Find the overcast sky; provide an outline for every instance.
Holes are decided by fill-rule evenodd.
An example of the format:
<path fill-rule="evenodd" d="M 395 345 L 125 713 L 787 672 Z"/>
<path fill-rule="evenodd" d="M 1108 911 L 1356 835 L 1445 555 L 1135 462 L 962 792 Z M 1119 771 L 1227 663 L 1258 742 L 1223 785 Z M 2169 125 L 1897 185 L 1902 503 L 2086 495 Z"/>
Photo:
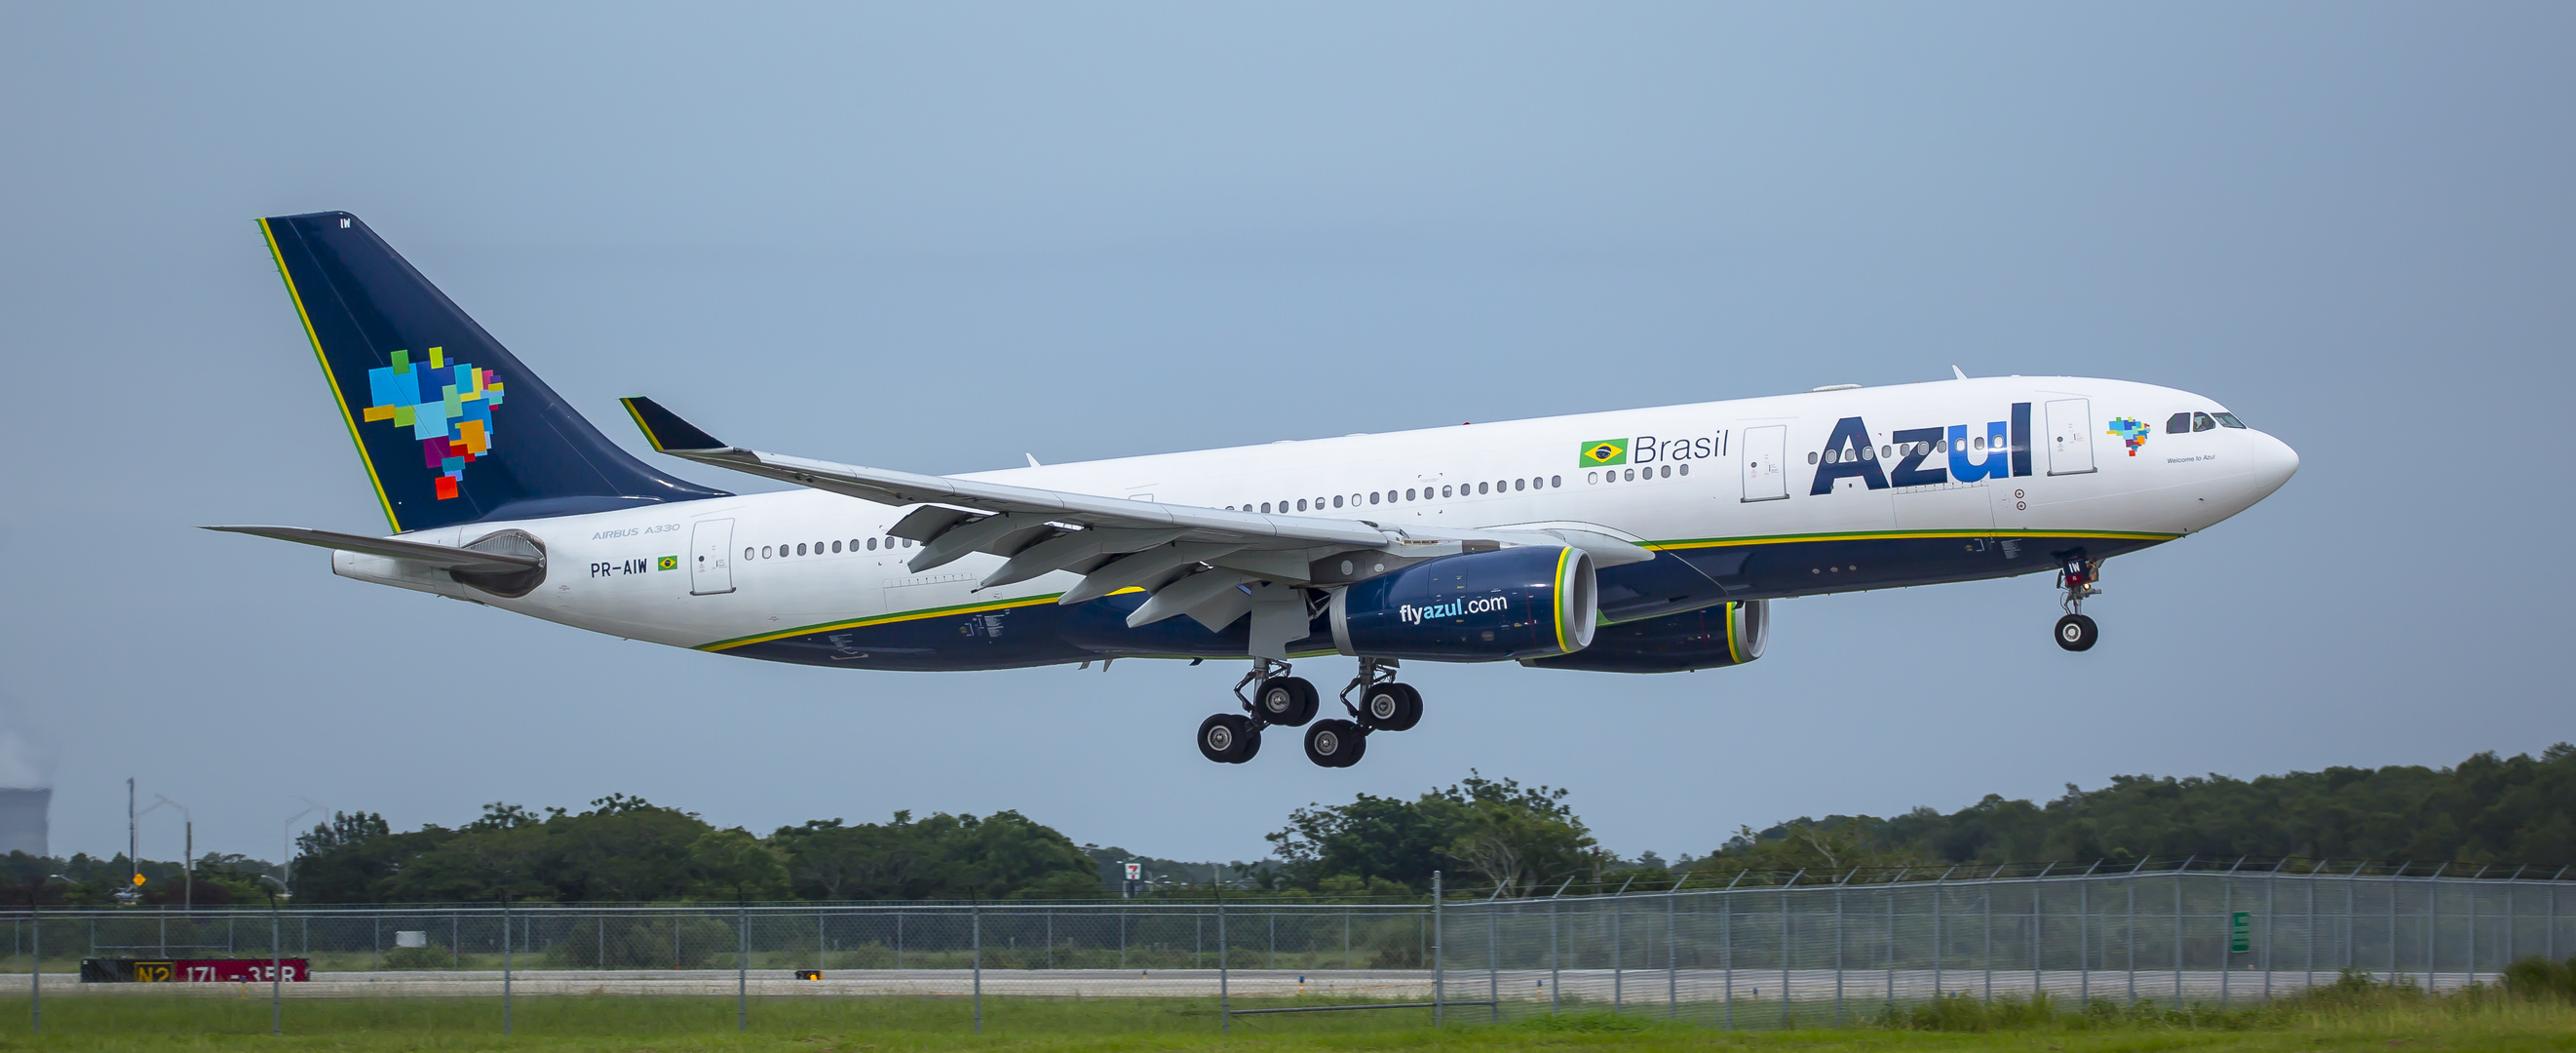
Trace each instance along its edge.
<path fill-rule="evenodd" d="M 1704 853 L 1744 822 L 2052 795 L 2120 773 L 2247 775 L 2341 764 L 2444 763 L 2576 738 L 2566 679 L 2569 485 L 2559 474 L 2576 307 L 2576 7 L 2537 5 L 1079 5 L 650 9 L 635 5 L 135 6 L 0 5 L 0 450 L 0 694 L 55 781 L 54 850 L 122 851 L 126 776 L 195 810 L 200 848 L 272 857 L 302 800 L 452 826 L 491 800 L 570 806 L 622 791 L 762 832 L 809 818 L 1016 808 L 1075 837 L 1178 858 L 1256 858 L 1293 806 L 1444 786 L 1471 771 L 1560 786 L 1613 850 Z M 2047 577 L 1780 602 L 1768 657 L 1740 669 L 1646 677 L 1471 666 L 1410 668 L 1430 715 L 1347 771 L 1315 769 L 1285 740 L 1242 768 L 1205 763 L 1189 738 L 1239 673 L 1231 663 L 907 675 L 781 666 L 640 644 L 333 577 L 322 553 L 190 527 L 241 522 L 384 529 L 252 218 L 354 210 L 616 440 L 641 450 L 613 398 L 650 393 L 735 442 L 845 462 L 944 472 L 1806 390 L 2007 372 L 2120 377 L 2204 392 L 2301 451 L 2301 474 L 2238 520 L 2108 566 L 2097 650 L 2060 653 Z M 177 818 L 145 817 L 145 855 L 178 855 Z M 645 454 L 660 467 L 728 489 L 759 482 Z M 1338 690 L 1347 658 L 1300 667 Z"/>

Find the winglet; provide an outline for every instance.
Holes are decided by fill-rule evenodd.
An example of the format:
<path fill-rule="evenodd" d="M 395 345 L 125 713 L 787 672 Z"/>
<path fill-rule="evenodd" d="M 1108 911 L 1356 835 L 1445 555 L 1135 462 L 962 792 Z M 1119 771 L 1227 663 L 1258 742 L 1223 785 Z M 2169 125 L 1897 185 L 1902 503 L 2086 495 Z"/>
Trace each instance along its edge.
<path fill-rule="evenodd" d="M 729 445 L 720 441 L 645 397 L 628 397 L 620 400 L 648 441 L 657 452 L 712 450 L 730 449 Z"/>

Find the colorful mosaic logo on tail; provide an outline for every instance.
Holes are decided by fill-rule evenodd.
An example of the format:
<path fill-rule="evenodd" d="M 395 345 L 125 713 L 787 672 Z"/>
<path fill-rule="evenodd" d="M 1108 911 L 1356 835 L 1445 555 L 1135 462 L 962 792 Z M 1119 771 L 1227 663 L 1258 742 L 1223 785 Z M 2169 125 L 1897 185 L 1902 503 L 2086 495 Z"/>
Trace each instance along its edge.
<path fill-rule="evenodd" d="M 393 352 L 390 366 L 368 370 L 371 404 L 361 415 L 366 422 L 389 421 L 396 427 L 409 428 L 422 445 L 426 467 L 441 474 L 434 483 L 438 500 L 456 498 L 464 469 L 490 452 L 494 441 L 492 410 L 503 402 L 503 387 L 493 372 L 464 363 L 447 363 L 441 347 L 430 347 L 426 363 L 413 361 L 407 349 Z"/>
<path fill-rule="evenodd" d="M 2134 457 L 2147 439 L 2150 429 L 2146 423 L 2132 418 L 2116 417 L 2109 421 L 2110 426 L 2107 433 L 2121 438 L 2129 456 Z"/>

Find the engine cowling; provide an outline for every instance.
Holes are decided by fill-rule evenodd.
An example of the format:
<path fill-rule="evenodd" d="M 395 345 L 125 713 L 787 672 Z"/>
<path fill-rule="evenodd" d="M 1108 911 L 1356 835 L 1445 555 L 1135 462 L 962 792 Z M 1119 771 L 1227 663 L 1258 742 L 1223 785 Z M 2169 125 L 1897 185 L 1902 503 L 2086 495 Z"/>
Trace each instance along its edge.
<path fill-rule="evenodd" d="M 1599 627 L 1590 646 L 1580 653 L 1528 659 L 1523 664 L 1535 667 L 1635 673 L 1675 672 L 1742 664 L 1760 658 L 1766 646 L 1769 629 L 1768 599 L 1725 603 L 1693 611 Z"/>
<path fill-rule="evenodd" d="M 1382 658 L 1464 661 L 1521 659 L 1576 653 L 1592 642 L 1597 608 L 1593 564 L 1581 549 L 1523 546 L 1437 558 L 1353 584 L 1333 592 L 1327 612 L 1331 635 L 1340 653 Z"/>

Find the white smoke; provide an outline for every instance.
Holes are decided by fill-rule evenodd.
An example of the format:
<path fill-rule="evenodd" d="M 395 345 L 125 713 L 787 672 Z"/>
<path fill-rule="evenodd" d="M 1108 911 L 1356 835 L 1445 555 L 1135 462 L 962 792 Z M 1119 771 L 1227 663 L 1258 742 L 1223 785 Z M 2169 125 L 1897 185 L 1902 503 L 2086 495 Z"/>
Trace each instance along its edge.
<path fill-rule="evenodd" d="M 40 744 L 27 732 L 28 723 L 22 708 L 6 691 L 0 691 L 0 788 L 17 789 L 43 789 L 51 787 L 54 764 L 54 752 Z"/>

